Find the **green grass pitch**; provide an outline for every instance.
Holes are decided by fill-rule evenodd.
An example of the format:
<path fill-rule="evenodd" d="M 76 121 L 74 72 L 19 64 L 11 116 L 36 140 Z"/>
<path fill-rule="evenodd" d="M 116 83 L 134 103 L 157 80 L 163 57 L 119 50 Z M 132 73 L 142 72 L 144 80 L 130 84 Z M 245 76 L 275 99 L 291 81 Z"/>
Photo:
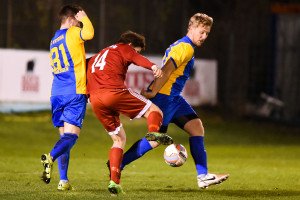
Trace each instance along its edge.
<path fill-rule="evenodd" d="M 69 177 L 75 191 L 60 192 L 56 189 L 59 180 L 57 166 L 55 162 L 53 177 L 50 184 L 46 185 L 39 178 L 42 171 L 40 160 L 41 154 L 49 152 L 58 138 L 57 130 L 51 125 L 51 116 L 49 112 L 35 113 L 28 114 L 0 115 L 0 199 L 82 199 L 86 200 L 91 199 L 188 199 L 218 200 L 227 199 L 300 199 L 300 128 L 281 126 L 277 123 L 256 122 L 252 120 L 224 119 L 214 112 L 202 110 L 198 112 L 203 121 L 206 131 L 206 148 L 208 155 L 208 164 L 210 172 L 230 174 L 230 178 L 222 184 L 203 190 L 197 188 L 195 168 L 190 153 L 187 161 L 182 167 L 173 168 L 164 163 L 163 156 L 164 147 L 162 146 L 150 152 L 137 161 L 126 167 L 122 174 L 122 185 L 126 194 L 118 197 L 111 197 L 107 189 L 108 181 L 108 172 L 105 164 L 108 156 L 108 151 L 112 143 L 110 138 L 89 109 L 88 111 L 80 137 L 72 151 L 69 169 Z M 127 149 L 146 133 L 146 123 L 144 119 L 131 121 L 122 117 L 123 124 L 127 133 Z M 181 143 L 187 148 L 189 154 L 188 138 L 186 134 L 174 126 L 169 126 L 169 133 L 177 143 Z"/>

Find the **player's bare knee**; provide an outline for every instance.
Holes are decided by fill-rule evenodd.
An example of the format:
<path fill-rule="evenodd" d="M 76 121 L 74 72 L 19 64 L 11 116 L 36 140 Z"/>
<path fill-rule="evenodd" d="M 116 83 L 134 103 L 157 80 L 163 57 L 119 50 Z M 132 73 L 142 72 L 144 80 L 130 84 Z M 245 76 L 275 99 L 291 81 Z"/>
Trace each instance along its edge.
<path fill-rule="evenodd" d="M 143 116 L 143 117 L 148 118 L 149 114 L 153 112 L 158 112 L 163 118 L 163 114 L 161 110 L 160 111 L 160 107 L 159 109 L 155 104 L 151 104 L 151 105 L 148 110 L 147 110 Z"/>
<path fill-rule="evenodd" d="M 153 149 L 159 146 L 161 144 L 155 141 L 149 141 L 149 143 Z"/>
<path fill-rule="evenodd" d="M 199 119 L 195 119 L 191 120 L 185 124 L 184 129 L 190 136 L 204 136 L 204 128 L 201 120 L 198 118 Z"/>
<path fill-rule="evenodd" d="M 150 114 L 152 112 L 158 112 L 163 118 L 163 113 L 159 107 L 152 103 L 148 110 L 148 114 Z"/>
<path fill-rule="evenodd" d="M 126 142 L 126 136 L 118 135 L 120 134 L 114 134 L 116 135 L 111 135 L 111 137 L 113 141 L 113 146 L 116 147 L 123 148 L 125 146 Z"/>
<path fill-rule="evenodd" d="M 126 140 L 121 140 L 120 138 L 118 139 L 113 139 L 113 147 L 115 147 L 122 148 L 122 150 L 125 146 L 126 142 Z"/>
<path fill-rule="evenodd" d="M 197 126 L 197 129 L 195 126 L 195 129 L 188 132 L 190 136 L 204 136 L 205 135 L 204 132 L 205 134 L 204 127 L 202 125 L 201 126 Z"/>

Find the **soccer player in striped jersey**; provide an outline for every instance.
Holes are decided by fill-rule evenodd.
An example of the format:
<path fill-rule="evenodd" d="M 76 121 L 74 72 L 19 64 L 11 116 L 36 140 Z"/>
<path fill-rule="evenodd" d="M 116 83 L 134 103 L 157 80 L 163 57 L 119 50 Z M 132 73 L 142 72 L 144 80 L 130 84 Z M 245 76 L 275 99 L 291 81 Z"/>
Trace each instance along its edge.
<path fill-rule="evenodd" d="M 52 121 L 54 126 L 58 128 L 60 134 L 60 138 L 49 154 L 43 154 L 41 159 L 44 169 L 42 176 L 42 180 L 47 184 L 51 181 L 52 167 L 53 163 L 57 158 L 60 177 L 60 181 L 58 185 L 58 190 L 68 190 L 72 189 L 67 175 L 71 149 L 77 140 L 79 136 L 85 114 L 87 101 L 86 90 L 86 60 L 85 56 L 84 41 L 93 39 L 94 33 L 94 29 L 92 24 L 85 12 L 78 5 L 65 5 L 59 13 L 59 16 L 61 23 L 60 29 L 56 31 L 56 32 L 50 43 L 50 58 L 53 75 L 52 89 L 51 93 Z"/>
<path fill-rule="evenodd" d="M 143 91 L 142 94 L 148 98 L 162 110 L 164 117 L 160 132 L 166 133 L 169 123 L 173 123 L 175 124 L 189 134 L 189 138 L 190 150 L 196 166 L 197 176 L 197 180 L 199 188 L 207 188 L 208 186 L 220 183 L 228 178 L 229 174 L 214 174 L 208 173 L 207 162 L 207 157 L 204 145 L 204 128 L 200 119 L 194 110 L 181 95 L 181 93 L 186 82 L 189 77 L 194 65 L 194 49 L 201 46 L 208 36 L 210 32 L 213 23 L 213 19 L 205 14 L 201 13 L 197 13 L 190 18 L 186 35 L 168 47 L 163 58 L 163 66 L 162 70 L 165 76 L 155 79 L 150 86 L 148 91 Z M 145 140 L 143 139 L 136 142 L 124 155 L 121 169 L 122 169 L 131 162 L 142 156 L 147 152 L 159 145 L 160 144 L 153 141 L 147 143 L 141 141 Z"/>
<path fill-rule="evenodd" d="M 148 140 L 154 140 L 159 143 L 166 144 L 172 143 L 172 138 L 164 134 L 158 133 L 163 117 L 161 110 L 149 100 L 124 85 L 124 83 L 128 67 L 131 63 L 153 71 L 154 77 L 162 77 L 162 71 L 153 63 L 143 56 L 139 54 L 145 47 L 145 37 L 132 31 L 127 31 L 121 35 L 119 41 L 115 44 L 103 49 L 97 54 L 88 60 L 87 81 L 87 86 L 93 111 L 98 119 L 102 124 L 114 142 L 109 153 L 109 160 L 108 165 L 110 172 L 110 180 L 108 190 L 113 194 L 118 194 L 123 192 L 120 183 L 121 172 L 120 167 L 123 155 L 123 151 L 126 141 L 126 135 L 119 117 L 122 114 L 132 119 L 143 117 L 147 119 L 148 129 L 145 140 L 141 143 L 148 143 Z"/>

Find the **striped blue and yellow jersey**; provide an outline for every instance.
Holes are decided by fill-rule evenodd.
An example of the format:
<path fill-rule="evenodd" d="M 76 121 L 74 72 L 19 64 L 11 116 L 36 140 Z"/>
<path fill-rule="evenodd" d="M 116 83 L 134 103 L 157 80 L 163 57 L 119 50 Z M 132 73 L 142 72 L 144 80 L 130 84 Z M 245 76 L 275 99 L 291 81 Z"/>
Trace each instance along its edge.
<path fill-rule="evenodd" d="M 192 68 L 193 70 L 194 62 L 194 50 L 195 46 L 190 39 L 186 36 L 177 41 L 171 45 L 169 47 L 165 52 L 165 54 L 163 58 L 162 65 L 164 65 L 170 58 L 172 61 L 176 68 L 171 74 L 169 78 L 162 88 L 160 89 L 159 93 L 172 96 L 177 96 L 181 93 L 186 82 L 189 78 Z"/>
<path fill-rule="evenodd" d="M 53 75 L 53 79 L 51 95 L 54 96 L 58 95 L 75 94 L 86 94 L 86 61 L 84 43 L 85 40 L 92 39 L 94 34 L 94 30 L 92 25 L 88 17 L 84 17 L 82 21 L 83 25 L 82 29 L 78 27 L 74 26 L 68 29 L 61 29 L 57 31 L 51 41 L 50 46 L 50 60 L 52 68 Z"/>

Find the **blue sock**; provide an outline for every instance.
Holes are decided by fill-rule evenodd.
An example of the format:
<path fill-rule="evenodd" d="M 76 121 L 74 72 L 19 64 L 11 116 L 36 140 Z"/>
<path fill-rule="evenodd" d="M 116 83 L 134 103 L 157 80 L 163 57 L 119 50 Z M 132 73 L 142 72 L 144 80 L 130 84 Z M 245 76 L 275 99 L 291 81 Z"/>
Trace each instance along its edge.
<path fill-rule="evenodd" d="M 152 148 L 149 142 L 146 138 L 142 138 L 142 139 L 138 141 L 130 147 L 130 149 L 126 151 L 124 155 L 123 154 L 123 159 L 121 165 L 121 169 L 122 171 L 124 167 L 135 160 L 139 158 L 152 149 Z"/>
<path fill-rule="evenodd" d="M 203 174 L 207 174 L 208 171 L 207 166 L 207 158 L 206 151 L 204 145 L 204 137 L 200 136 L 193 136 L 189 138 L 190 148 L 191 154 L 194 160 L 196 167 L 197 173 L 198 175 Z"/>
<path fill-rule="evenodd" d="M 60 180 L 68 180 L 67 174 L 68 170 L 69 160 L 70 155 L 70 151 L 68 151 L 57 158 L 58 163 L 58 167 L 60 176 Z"/>
<path fill-rule="evenodd" d="M 60 156 L 65 153 L 70 151 L 73 146 L 76 142 L 78 138 L 79 137 L 75 134 L 68 133 L 64 133 L 64 134 L 60 139 L 55 145 L 50 154 L 54 161 Z"/>
<path fill-rule="evenodd" d="M 58 164 L 59 173 L 60 177 L 60 180 L 68 180 L 67 174 L 68 170 L 69 160 L 70 155 L 70 151 L 68 151 L 57 158 Z"/>

